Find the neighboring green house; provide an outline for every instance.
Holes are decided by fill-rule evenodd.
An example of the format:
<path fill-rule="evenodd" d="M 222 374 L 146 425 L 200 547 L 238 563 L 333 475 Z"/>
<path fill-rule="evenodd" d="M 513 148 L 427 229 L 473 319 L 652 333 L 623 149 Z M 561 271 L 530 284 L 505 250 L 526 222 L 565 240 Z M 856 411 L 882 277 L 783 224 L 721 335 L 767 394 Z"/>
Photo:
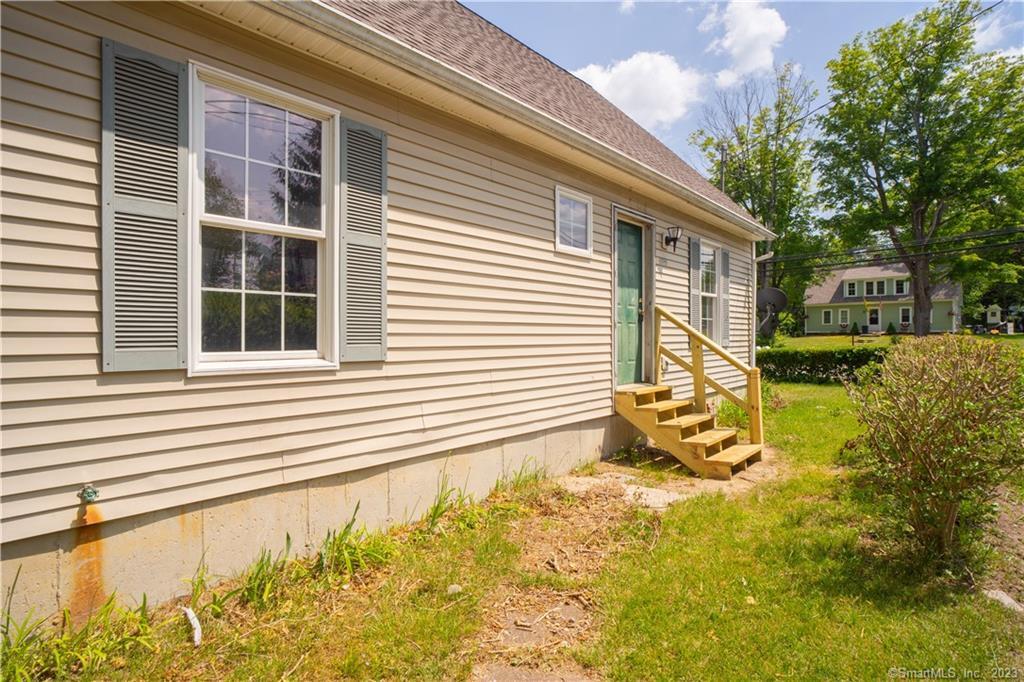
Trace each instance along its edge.
<path fill-rule="evenodd" d="M 850 333 L 852 324 L 869 333 L 885 332 L 891 322 L 898 332 L 911 333 L 913 329 L 913 302 L 908 269 L 900 263 L 857 267 L 832 272 L 819 284 L 809 287 L 805 296 L 805 334 L 837 334 Z M 962 307 L 962 287 L 954 283 L 940 283 L 933 286 L 931 332 L 958 331 Z"/>

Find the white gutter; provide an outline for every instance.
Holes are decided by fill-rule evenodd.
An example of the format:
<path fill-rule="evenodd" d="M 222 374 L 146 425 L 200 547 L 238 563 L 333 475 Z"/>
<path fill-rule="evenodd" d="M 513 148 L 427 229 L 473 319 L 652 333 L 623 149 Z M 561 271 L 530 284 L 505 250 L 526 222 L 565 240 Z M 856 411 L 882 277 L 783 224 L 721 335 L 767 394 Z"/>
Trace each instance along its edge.
<path fill-rule="evenodd" d="M 546 113 L 511 97 L 494 87 L 454 69 L 433 57 L 397 41 L 392 37 L 319 2 L 295 2 L 291 0 L 272 0 L 276 11 L 308 26 L 315 25 L 330 37 L 355 47 L 451 90 L 468 95 L 500 113 L 529 124 L 548 135 L 580 149 L 603 161 L 626 169 L 663 190 L 683 197 L 692 204 L 762 239 L 772 239 L 775 235 L 760 224 L 701 194 L 602 142 L 565 124 Z"/>

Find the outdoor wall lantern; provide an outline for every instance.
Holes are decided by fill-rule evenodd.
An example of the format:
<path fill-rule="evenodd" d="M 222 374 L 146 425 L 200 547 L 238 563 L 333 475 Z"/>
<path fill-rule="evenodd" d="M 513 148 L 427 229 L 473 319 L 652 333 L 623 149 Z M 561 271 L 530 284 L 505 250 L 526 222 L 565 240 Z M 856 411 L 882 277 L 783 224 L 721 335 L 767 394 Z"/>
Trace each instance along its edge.
<path fill-rule="evenodd" d="M 673 251 L 676 252 L 676 247 L 682 233 L 682 228 L 677 226 L 672 226 L 667 228 L 664 238 L 664 245 L 666 249 L 671 245 Z"/>

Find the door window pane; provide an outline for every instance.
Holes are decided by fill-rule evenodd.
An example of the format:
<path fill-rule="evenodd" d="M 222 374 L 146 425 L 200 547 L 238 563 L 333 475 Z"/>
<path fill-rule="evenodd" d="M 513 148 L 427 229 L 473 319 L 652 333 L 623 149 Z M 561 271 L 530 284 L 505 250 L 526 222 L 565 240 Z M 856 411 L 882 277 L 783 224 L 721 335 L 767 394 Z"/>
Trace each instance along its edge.
<path fill-rule="evenodd" d="M 231 352 L 241 350 L 241 293 L 213 291 L 203 291 L 202 296 L 202 341 L 201 346 L 203 352 Z"/>
<path fill-rule="evenodd" d="M 246 293 L 245 298 L 245 351 L 262 351 L 281 350 L 281 295 L 256 294 Z"/>

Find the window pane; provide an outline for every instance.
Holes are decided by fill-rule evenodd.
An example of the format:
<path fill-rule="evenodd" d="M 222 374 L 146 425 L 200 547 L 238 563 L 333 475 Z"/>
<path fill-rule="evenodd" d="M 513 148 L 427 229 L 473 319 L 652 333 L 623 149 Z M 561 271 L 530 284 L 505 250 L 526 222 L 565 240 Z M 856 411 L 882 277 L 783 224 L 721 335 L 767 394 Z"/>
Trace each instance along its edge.
<path fill-rule="evenodd" d="M 571 246 L 573 241 L 571 222 L 572 211 L 571 200 L 566 197 L 559 197 L 558 210 L 559 242 L 564 245 Z"/>
<path fill-rule="evenodd" d="M 254 294 L 246 293 L 245 309 L 245 351 L 256 351 L 281 350 L 281 295 Z"/>
<path fill-rule="evenodd" d="M 228 352 L 241 350 L 241 293 L 204 291 L 202 295 L 202 352 Z"/>
<path fill-rule="evenodd" d="M 713 336 L 714 320 L 714 309 L 716 299 L 709 297 L 702 297 L 701 302 L 701 330 L 703 334 L 710 337 Z"/>
<path fill-rule="evenodd" d="M 288 216 L 288 223 L 292 226 L 319 229 L 321 224 L 321 181 L 319 176 L 300 172 L 288 171 L 289 182 L 288 193 L 289 197 Z"/>
<path fill-rule="evenodd" d="M 205 156 L 204 173 L 205 195 L 205 208 L 208 213 L 231 217 L 244 218 L 244 185 L 245 161 L 213 153 L 207 152 Z"/>
<path fill-rule="evenodd" d="M 245 98 L 211 86 L 205 86 L 205 148 L 235 154 L 241 156 L 245 156 Z"/>
<path fill-rule="evenodd" d="M 257 163 L 249 162 L 248 209 L 248 219 L 278 224 L 284 224 L 284 213 L 285 199 L 284 180 L 285 173 L 284 169 Z"/>
<path fill-rule="evenodd" d="M 210 227 L 204 227 L 202 231 L 202 269 L 201 282 L 202 286 L 226 289 L 240 289 L 242 268 L 242 233 L 237 231 Z"/>
<path fill-rule="evenodd" d="M 310 240 L 305 240 L 285 238 L 285 291 L 293 293 L 316 293 L 317 279 L 317 243 Z"/>
<path fill-rule="evenodd" d="M 321 173 L 321 155 L 322 139 L 320 122 L 289 112 L 288 151 L 288 164 L 290 168 L 317 173 Z"/>
<path fill-rule="evenodd" d="M 281 237 L 256 233 L 246 233 L 246 266 L 245 289 L 268 291 L 281 291 Z"/>
<path fill-rule="evenodd" d="M 716 253 L 714 249 L 702 247 L 700 257 L 701 281 L 701 291 L 705 293 L 716 293 L 717 289 L 717 272 Z"/>
<path fill-rule="evenodd" d="M 249 149 L 248 158 L 278 165 L 285 165 L 285 111 L 275 107 L 250 101 L 249 110 Z"/>
<path fill-rule="evenodd" d="M 308 297 L 285 296 L 285 350 L 316 350 L 317 311 L 316 298 Z"/>

